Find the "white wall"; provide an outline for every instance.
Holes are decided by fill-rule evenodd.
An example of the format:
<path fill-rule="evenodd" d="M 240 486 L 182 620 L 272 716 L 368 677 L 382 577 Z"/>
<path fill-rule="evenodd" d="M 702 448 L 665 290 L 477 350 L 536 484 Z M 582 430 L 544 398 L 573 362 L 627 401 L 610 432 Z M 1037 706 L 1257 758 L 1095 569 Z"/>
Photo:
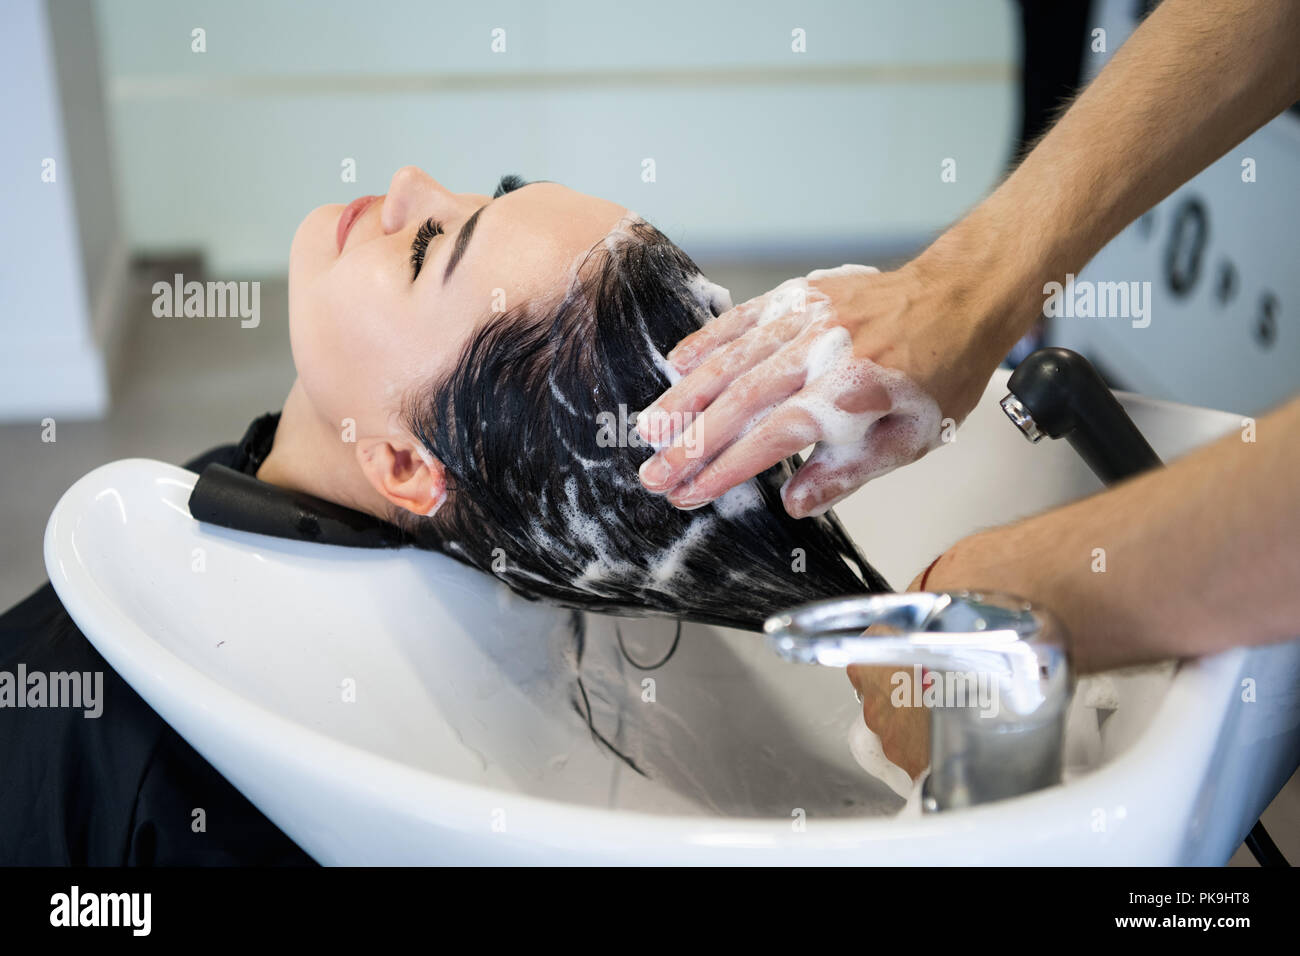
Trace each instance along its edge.
<path fill-rule="evenodd" d="M 107 153 L 92 7 L 74 0 L 37 0 L 11 0 L 4 5 L 0 33 L 0 125 L 6 139 L 0 153 L 0 193 L 5 228 L 0 229 L 0 420 L 39 420 L 45 417 L 95 417 L 108 407 L 107 361 L 120 329 L 117 296 L 125 269 L 125 246 L 121 243 Z"/>
<path fill-rule="evenodd" d="M 836 262 L 911 248 L 985 194 L 1006 163 L 1016 116 L 1014 10 L 1004 0 L 938 0 L 798 3 L 601 2 L 393 3 L 138 0 L 129 4 L 98 0 L 126 234 L 135 250 L 152 254 L 192 248 L 206 254 L 213 272 L 230 278 L 283 272 L 292 230 L 311 207 L 384 190 L 394 169 L 419 163 L 454 190 L 487 191 L 503 172 L 550 179 L 624 203 L 657 224 L 700 260 L 818 254 Z M 358 163 L 358 182 L 342 183 L 339 165 L 349 156 Z M 957 159 L 957 183 L 940 182 L 941 160 Z M 191 53 L 191 30 L 206 30 L 207 53 Z M 491 30 L 506 29 L 506 53 L 491 53 Z M 790 51 L 794 28 L 806 30 L 807 53 Z M 657 182 L 641 181 L 643 159 L 655 159 Z"/>

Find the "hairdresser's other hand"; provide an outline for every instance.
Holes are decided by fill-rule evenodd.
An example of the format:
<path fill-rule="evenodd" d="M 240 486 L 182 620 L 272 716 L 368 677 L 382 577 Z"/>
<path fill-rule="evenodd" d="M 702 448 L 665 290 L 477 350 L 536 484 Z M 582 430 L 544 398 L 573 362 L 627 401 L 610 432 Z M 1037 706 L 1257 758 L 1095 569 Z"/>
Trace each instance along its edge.
<path fill-rule="evenodd" d="M 821 513 L 868 480 L 914 460 L 938 444 L 944 424 L 955 426 L 973 408 L 1006 349 L 973 318 L 973 303 L 919 260 L 887 274 L 856 265 L 821 271 L 787 283 L 720 316 L 680 342 L 667 358 L 685 376 L 643 413 L 638 422 L 642 437 L 660 449 L 641 469 L 642 483 L 680 508 L 698 507 L 811 444 L 818 447 L 782 491 L 785 507 L 795 518 Z"/>
<path fill-rule="evenodd" d="M 869 729 L 879 737 L 882 750 L 889 760 L 903 769 L 915 781 L 929 764 L 929 713 L 925 707 L 911 705 L 895 706 L 893 676 L 901 670 L 897 667 L 884 665 L 852 665 L 847 668 L 847 676 L 861 699 L 863 719 Z"/>
<path fill-rule="evenodd" d="M 912 695 L 904 695 L 904 705 L 895 705 L 893 677 L 901 668 L 887 665 L 850 665 L 847 669 L 847 676 L 861 700 L 864 723 L 880 738 L 882 750 L 888 759 L 903 769 L 915 781 L 929 765 L 929 711 L 924 707 L 911 706 L 906 702 Z M 944 563 L 945 554 L 930 565 L 930 575 L 919 574 L 908 587 L 908 591 L 920 591 L 923 581 L 929 589 L 945 589 L 946 585 L 935 582 L 939 564 Z"/>

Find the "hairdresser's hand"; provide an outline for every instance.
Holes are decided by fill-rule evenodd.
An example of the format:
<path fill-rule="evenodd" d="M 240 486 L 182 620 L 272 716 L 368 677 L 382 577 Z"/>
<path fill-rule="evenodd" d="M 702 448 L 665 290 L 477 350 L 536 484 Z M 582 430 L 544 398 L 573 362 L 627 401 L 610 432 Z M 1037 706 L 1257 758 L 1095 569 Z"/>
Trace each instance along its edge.
<path fill-rule="evenodd" d="M 901 668 L 885 665 L 852 665 L 847 668 L 847 676 L 860 698 L 864 722 L 880 739 L 883 752 L 888 759 L 903 769 L 915 781 L 929 765 L 929 713 L 926 707 L 910 706 L 911 694 L 903 695 L 903 705 L 896 706 L 894 676 Z M 936 578 L 945 556 L 941 556 L 931 567 L 929 575 L 919 575 L 908 587 L 909 592 L 920 590 L 923 581 L 929 590 L 944 590 L 948 586 Z M 909 668 L 906 672 L 909 682 L 912 676 Z"/>
<path fill-rule="evenodd" d="M 822 512 L 870 479 L 912 461 L 939 444 L 945 418 L 960 423 L 975 404 L 1005 350 L 1003 338 L 988 333 L 977 320 L 971 303 L 946 276 L 931 276 L 920 260 L 891 273 L 856 266 L 815 272 L 732 309 L 680 342 L 667 359 L 686 375 L 637 420 L 642 437 L 660 449 L 641 469 L 642 483 L 680 508 L 698 507 L 811 444 L 818 447 L 781 492 L 788 512 L 797 518 Z"/>
<path fill-rule="evenodd" d="M 994 367 L 1041 312 L 1045 283 L 1076 272 L 1120 229 L 1300 97 L 1300 62 L 1294 52 L 1300 29 L 1300 4 L 1287 0 L 1166 0 L 1155 9 L 1011 176 L 910 265 L 894 273 L 835 275 L 812 283 L 829 304 L 830 319 L 814 308 L 792 316 L 763 298 L 722 316 L 678 347 L 670 360 L 688 375 L 656 403 L 661 411 L 703 413 L 686 435 L 659 435 L 649 421 L 642 435 L 653 443 L 675 437 L 677 443 L 648 460 L 642 482 L 682 508 L 704 503 L 814 441 L 820 446 L 782 493 L 791 515 L 814 514 L 874 476 L 916 458 L 937 441 L 938 422 L 902 386 L 908 380 L 936 402 L 941 416 L 960 422 L 972 408 Z M 824 333 L 831 326 L 846 328 L 852 352 L 846 357 Z M 1158 132 L 1134 146 L 1134 129 Z M 830 360 L 838 371 L 820 376 L 820 359 Z M 879 375 L 880 367 L 901 373 L 902 379 Z"/>
<path fill-rule="evenodd" d="M 893 676 L 900 671 L 898 667 L 853 665 L 847 669 L 848 678 L 861 699 L 863 718 L 868 728 L 880 738 L 881 747 L 886 757 L 905 771 L 915 781 L 929 764 L 929 714 L 926 708 L 909 705 L 895 706 Z M 910 669 L 906 676 L 911 680 Z"/>

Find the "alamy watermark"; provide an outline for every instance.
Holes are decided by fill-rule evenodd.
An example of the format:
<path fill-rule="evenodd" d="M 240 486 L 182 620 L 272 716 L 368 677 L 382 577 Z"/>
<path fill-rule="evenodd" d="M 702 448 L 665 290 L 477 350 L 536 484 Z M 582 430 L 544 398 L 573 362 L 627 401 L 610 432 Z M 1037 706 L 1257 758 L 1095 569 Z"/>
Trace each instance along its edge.
<path fill-rule="evenodd" d="M 603 411 L 596 414 L 597 433 L 596 442 L 599 448 L 626 447 L 657 449 L 665 447 L 669 442 L 652 442 L 642 437 L 637 426 L 638 414 L 629 412 L 626 404 L 620 403 L 617 412 Z M 697 416 L 690 412 L 656 412 L 647 419 L 647 427 L 652 436 L 679 436 L 688 459 L 700 456 L 702 441 L 698 430 L 691 427 Z"/>
<path fill-rule="evenodd" d="M 1151 295 L 1152 283 L 1148 281 L 1095 282 L 1088 280 L 1076 280 L 1075 274 L 1069 273 L 1064 284 L 1054 281 L 1047 282 L 1043 287 L 1043 293 L 1048 297 L 1042 311 L 1044 316 L 1050 318 L 1131 318 L 1133 328 L 1145 328 L 1150 325 Z"/>
<path fill-rule="evenodd" d="M 148 936 L 151 931 L 151 892 L 84 892 L 75 883 L 67 893 L 54 893 L 50 899 L 51 910 L 49 920 L 52 927 L 117 927 L 130 929 L 133 936 Z"/>
<path fill-rule="evenodd" d="M 891 687 L 890 702 L 895 707 L 957 708 L 964 707 L 978 708 L 982 717 L 996 717 L 999 712 L 999 697 L 998 682 L 991 673 L 971 671 L 932 671 L 925 675 L 918 664 L 909 671 L 895 671 L 890 678 Z"/>
<path fill-rule="evenodd" d="M 164 318 L 182 317 L 199 318 L 216 318 L 239 317 L 243 328 L 256 328 L 260 323 L 260 281 L 210 281 L 203 283 L 196 281 L 185 282 L 182 274 L 176 273 L 172 283 L 157 281 L 152 288 L 154 299 L 152 310 L 155 317 Z"/>
<path fill-rule="evenodd" d="M 83 717 L 89 719 L 101 717 L 103 710 L 103 672 L 56 672 L 28 671 L 25 664 L 19 663 L 15 672 L 0 670 L 0 708 L 65 708 L 84 709 Z"/>

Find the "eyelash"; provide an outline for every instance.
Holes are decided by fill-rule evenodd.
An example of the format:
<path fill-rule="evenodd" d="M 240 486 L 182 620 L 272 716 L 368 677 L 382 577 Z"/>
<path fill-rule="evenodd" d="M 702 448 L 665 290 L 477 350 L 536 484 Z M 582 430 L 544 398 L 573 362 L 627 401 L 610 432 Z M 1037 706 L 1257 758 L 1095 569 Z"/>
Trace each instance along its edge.
<path fill-rule="evenodd" d="M 444 234 L 442 225 L 430 218 L 421 225 L 413 242 L 410 260 L 412 271 L 412 283 L 416 280 L 422 268 L 429 244 L 436 236 Z M 528 185 L 527 181 L 516 175 L 510 174 L 502 177 L 494 193 L 493 199 L 498 198 L 523 186 Z"/>
<path fill-rule="evenodd" d="M 493 194 L 493 199 L 499 198 L 530 183 L 519 176 L 512 173 L 502 176 Z"/>
<path fill-rule="evenodd" d="M 423 265 L 428 245 L 433 238 L 444 233 L 441 224 L 430 218 L 422 223 L 412 244 L 410 260 L 412 268 L 412 283 L 416 280 Z"/>

